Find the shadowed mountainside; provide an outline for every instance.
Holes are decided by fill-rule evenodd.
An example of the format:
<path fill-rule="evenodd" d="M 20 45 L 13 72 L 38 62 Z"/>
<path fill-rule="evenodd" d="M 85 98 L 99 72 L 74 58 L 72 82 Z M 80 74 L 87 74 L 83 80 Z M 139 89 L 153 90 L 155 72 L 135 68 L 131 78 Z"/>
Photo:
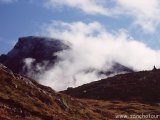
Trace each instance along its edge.
<path fill-rule="evenodd" d="M 145 71 L 130 73 L 118 75 L 105 79 L 87 84 L 80 86 L 76 88 L 69 88 L 65 91 L 63 91 L 63 93 L 76 97 L 81 98 L 107 100 L 131 100 L 150 101 L 154 101 L 160 102 L 160 70 L 154 70 L 150 71 Z"/>
<path fill-rule="evenodd" d="M 34 75 L 34 73 L 38 73 L 41 71 L 37 69 L 37 65 L 38 66 L 42 68 L 44 65 L 45 67 L 44 71 L 45 70 L 49 69 L 52 65 L 53 66 L 58 59 L 56 53 L 57 52 L 64 50 L 69 49 L 68 45 L 63 42 L 59 40 L 50 38 L 42 37 L 28 36 L 30 37 L 24 37 L 20 38 L 12 50 L 6 55 L 4 55 L 4 54 L 0 56 L 0 62 L 9 68 L 14 72 L 19 73 L 26 76 L 29 71 L 32 71 Z M 29 58 L 30 61 L 28 61 L 33 63 L 27 66 L 25 63 L 25 59 L 26 60 Z M 27 61 L 26 62 L 27 64 Z"/>

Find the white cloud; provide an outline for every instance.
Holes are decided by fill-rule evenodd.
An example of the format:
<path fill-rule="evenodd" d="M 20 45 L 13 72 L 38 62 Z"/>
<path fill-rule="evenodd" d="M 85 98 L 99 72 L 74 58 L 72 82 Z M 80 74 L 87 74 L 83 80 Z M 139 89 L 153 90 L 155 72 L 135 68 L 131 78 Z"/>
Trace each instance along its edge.
<path fill-rule="evenodd" d="M 49 7 L 53 7 L 53 8 L 57 7 L 61 7 L 65 6 L 73 8 L 76 8 L 88 14 L 97 15 L 102 15 L 112 17 L 124 17 L 124 16 L 133 18 L 133 24 L 137 26 L 137 25 L 141 27 L 145 32 L 154 32 L 157 26 L 159 25 L 160 21 L 160 15 L 159 17 L 160 9 L 160 1 L 158 0 L 101 0 L 101 3 L 100 0 L 48 0 L 46 5 Z"/>
<path fill-rule="evenodd" d="M 154 32 L 157 26 L 159 25 L 160 21 L 160 15 L 159 17 L 160 9 L 160 1 L 158 0 L 117 0 L 117 6 L 120 8 L 118 9 L 120 13 L 118 14 L 122 14 L 126 15 L 124 14 L 131 16 L 135 19 L 134 23 L 137 25 L 140 25 L 143 29 L 144 30 L 150 32 Z"/>
<path fill-rule="evenodd" d="M 54 21 L 46 27 L 46 34 L 49 36 L 65 40 L 71 42 L 71 50 L 65 51 L 58 54 L 62 60 L 56 66 L 50 70 L 45 72 L 39 79 L 42 79 L 41 83 L 52 87 L 56 90 L 61 90 L 65 89 L 69 86 L 75 87 L 92 81 L 100 79 L 97 75 L 96 71 L 91 72 L 85 74 L 84 69 L 94 68 L 100 70 L 108 69 L 112 66 L 112 62 L 114 61 L 126 66 L 131 67 L 135 70 L 143 70 L 152 69 L 154 65 L 160 68 L 160 51 L 153 50 L 145 45 L 144 43 L 138 41 L 127 35 L 127 33 L 123 30 L 118 31 L 120 32 L 111 33 L 106 30 L 100 23 L 96 22 L 92 22 L 87 24 L 82 22 L 67 23 L 59 21 Z"/>
<path fill-rule="evenodd" d="M 12 3 L 18 1 L 16 0 L 0 0 L 0 3 Z"/>
<path fill-rule="evenodd" d="M 101 0 L 101 2 L 100 2 L 97 0 L 48 0 L 46 4 L 48 7 L 55 7 L 66 6 L 79 9 L 83 11 L 84 12 L 85 12 L 89 14 L 97 14 L 108 15 L 108 14 L 102 3 L 104 3 L 105 0 Z"/>
<path fill-rule="evenodd" d="M 26 66 L 24 67 L 28 67 L 26 68 L 31 69 L 32 65 L 35 60 L 36 59 L 31 58 L 28 58 L 24 59 L 24 62 Z"/>
<path fill-rule="evenodd" d="M 23 72 L 26 72 L 26 70 L 28 70 L 27 73 L 27 76 L 32 76 L 33 78 L 37 78 L 33 75 L 35 75 L 35 73 L 33 69 L 32 68 L 33 64 L 35 61 L 35 59 L 31 58 L 26 58 L 26 60 L 25 58 L 23 62 L 25 63 L 25 66 L 23 66 Z"/>

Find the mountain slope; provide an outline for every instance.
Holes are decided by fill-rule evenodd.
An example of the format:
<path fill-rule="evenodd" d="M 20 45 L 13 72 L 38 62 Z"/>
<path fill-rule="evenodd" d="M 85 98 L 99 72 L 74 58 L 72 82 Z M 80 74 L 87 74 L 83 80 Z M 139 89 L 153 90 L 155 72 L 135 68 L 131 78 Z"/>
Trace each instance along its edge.
<path fill-rule="evenodd" d="M 34 80 L 15 74 L 4 66 L 0 64 L 0 119 L 19 120 L 50 120 L 66 120 L 77 119 L 81 120 L 90 118 L 93 119 L 93 114 L 95 114 L 95 119 L 99 119 L 103 118 L 102 116 L 95 113 L 90 109 L 85 107 L 83 102 L 80 101 L 76 99 L 74 99 L 65 95 L 57 93 L 55 91 L 48 87 L 43 86 L 34 81 Z"/>
<path fill-rule="evenodd" d="M 108 101 L 80 99 L 73 98 L 69 96 L 59 93 L 55 92 L 55 91 L 48 87 L 42 86 L 32 79 L 16 74 L 1 64 L 0 65 L 0 120 L 115 120 L 115 118 L 120 118 L 119 115 L 124 115 L 128 116 L 125 120 L 129 120 L 129 116 L 131 114 L 137 114 L 135 115 L 146 114 L 160 114 L 160 109 L 159 105 L 148 103 L 150 104 L 134 101 Z"/>
<path fill-rule="evenodd" d="M 119 75 L 98 81 L 83 85 L 76 88 L 69 88 L 65 91 L 62 92 L 72 96 L 80 98 L 107 100 L 131 100 L 150 101 L 155 101 L 160 102 L 160 70 L 154 70 L 150 71 L 146 71 L 131 73 Z"/>

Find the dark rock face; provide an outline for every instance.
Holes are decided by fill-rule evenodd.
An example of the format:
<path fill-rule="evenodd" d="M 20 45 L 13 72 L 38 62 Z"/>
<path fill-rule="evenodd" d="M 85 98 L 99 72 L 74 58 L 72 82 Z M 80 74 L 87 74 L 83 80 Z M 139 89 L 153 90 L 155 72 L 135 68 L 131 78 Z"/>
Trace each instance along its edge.
<path fill-rule="evenodd" d="M 69 49 L 68 45 L 59 40 L 48 38 L 42 37 L 38 37 L 28 36 L 30 37 L 25 37 L 19 38 L 18 42 L 17 43 L 11 51 L 6 55 L 1 55 L 0 58 L 0 62 L 7 66 L 9 68 L 13 71 L 24 75 L 28 72 L 28 68 L 26 67 L 24 62 L 26 58 L 32 58 L 33 61 L 32 66 L 30 66 L 34 72 L 39 72 L 36 68 L 37 65 L 43 66 L 43 65 L 47 66 L 45 68 L 47 69 L 52 66 L 53 66 L 56 61 L 57 61 L 57 57 L 56 52 L 59 52 L 63 50 Z"/>
<path fill-rule="evenodd" d="M 62 92 L 72 96 L 80 98 L 94 99 L 107 100 L 131 100 L 150 101 L 160 101 L 160 70 L 155 70 L 151 71 L 147 71 L 137 72 L 119 75 L 98 81 L 83 85 L 76 88 L 69 88 L 65 91 Z"/>

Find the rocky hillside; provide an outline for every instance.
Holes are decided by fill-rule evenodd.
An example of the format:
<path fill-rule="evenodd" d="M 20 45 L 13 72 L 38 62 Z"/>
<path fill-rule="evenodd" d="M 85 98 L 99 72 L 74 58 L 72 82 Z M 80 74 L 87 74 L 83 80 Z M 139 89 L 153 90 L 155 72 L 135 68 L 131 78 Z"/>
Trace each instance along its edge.
<path fill-rule="evenodd" d="M 3 119 L 8 120 L 61 120 L 69 120 L 73 119 L 76 120 L 80 119 L 82 120 L 87 119 L 91 119 L 95 118 L 96 119 L 100 119 L 104 117 L 98 113 L 95 112 L 89 108 L 85 105 L 86 103 L 59 93 L 56 93 L 55 91 L 48 87 L 43 86 L 34 81 L 34 80 L 15 74 L 4 66 L 0 64 L 0 119 L 3 120 Z"/>
<path fill-rule="evenodd" d="M 160 70 L 157 70 L 155 69 L 151 71 L 144 71 L 119 75 L 98 81 L 83 85 L 79 87 L 75 88 L 69 88 L 65 91 L 62 92 L 72 96 L 80 98 L 94 99 L 103 100 L 129 100 L 148 101 L 156 102 L 160 103 Z"/>
<path fill-rule="evenodd" d="M 116 118 L 119 120 L 123 120 L 123 117 L 120 117 L 120 115 L 125 115 L 125 120 L 130 120 L 129 115 L 134 114 L 139 115 L 144 114 L 148 115 L 149 114 L 160 114 L 160 109 L 159 104 L 153 103 L 145 103 L 136 101 L 132 101 L 110 100 L 112 101 L 106 100 L 105 101 L 99 100 L 93 100 L 81 99 L 73 98 L 64 94 L 55 92 L 55 91 L 48 87 L 42 86 L 32 79 L 16 74 L 1 64 L 0 65 L 0 120 L 115 120 Z M 99 95 L 101 95 L 100 92 L 99 90 Z M 95 97 L 97 96 L 95 93 Z"/>

